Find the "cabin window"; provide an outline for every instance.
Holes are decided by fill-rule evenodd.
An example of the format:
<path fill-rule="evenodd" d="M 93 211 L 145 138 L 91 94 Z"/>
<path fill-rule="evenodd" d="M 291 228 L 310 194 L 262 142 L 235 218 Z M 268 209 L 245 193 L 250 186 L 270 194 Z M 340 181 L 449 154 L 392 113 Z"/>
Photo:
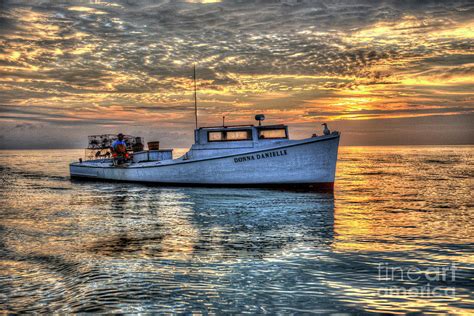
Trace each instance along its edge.
<path fill-rule="evenodd" d="M 259 139 L 272 139 L 283 138 L 287 138 L 286 128 L 280 128 L 278 129 L 265 129 L 259 130 Z"/>
<path fill-rule="evenodd" d="M 233 130 L 229 131 L 218 131 L 208 132 L 208 141 L 210 142 L 225 141 L 235 141 L 252 140 L 252 135 L 251 130 Z"/>
<path fill-rule="evenodd" d="M 251 140 L 251 135 L 250 131 L 246 130 L 242 131 L 229 131 L 225 132 L 226 134 L 226 140 L 230 141 L 237 140 Z"/>
<path fill-rule="evenodd" d="M 216 141 L 222 141 L 224 140 L 223 135 L 223 133 L 219 131 L 220 132 L 209 132 L 208 135 L 208 140 L 209 142 Z"/>

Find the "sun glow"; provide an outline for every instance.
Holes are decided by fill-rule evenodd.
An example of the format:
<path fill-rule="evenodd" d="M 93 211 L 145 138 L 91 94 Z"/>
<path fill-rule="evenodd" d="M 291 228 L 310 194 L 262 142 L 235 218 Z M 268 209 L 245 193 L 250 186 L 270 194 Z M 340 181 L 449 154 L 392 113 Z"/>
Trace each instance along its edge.
<path fill-rule="evenodd" d="M 196 62 L 199 112 L 203 124 L 213 122 L 225 113 L 234 123 L 246 123 L 255 112 L 265 112 L 277 121 L 304 124 L 320 120 L 335 121 L 373 120 L 443 115 L 449 116 L 473 113 L 472 102 L 473 69 L 472 56 L 473 21 L 467 19 L 415 14 L 409 10 L 397 18 L 374 18 L 365 22 L 352 22 L 348 25 L 335 23 L 330 29 L 296 10 L 294 20 L 280 13 L 296 8 L 290 2 L 283 6 L 260 4 L 268 10 L 260 12 L 238 4 L 232 8 L 227 2 L 213 1 L 180 2 L 173 19 L 162 21 L 151 18 L 150 12 L 165 10 L 169 4 L 150 4 L 143 15 L 138 12 L 126 10 L 124 6 L 108 2 L 96 1 L 90 4 L 60 5 L 43 9 L 13 6 L 6 11 L 5 31 L 0 35 L 0 90 L 5 106 L 43 113 L 22 117 L 25 121 L 49 126 L 74 120 L 95 122 L 97 114 L 91 110 L 95 104 L 106 110 L 97 122 L 100 127 L 106 116 L 126 116 L 129 123 L 139 125 L 151 118 L 163 117 L 180 118 L 182 126 L 192 119 L 193 90 L 192 65 Z M 252 20 L 267 19 L 265 23 L 248 24 L 247 17 Z M 43 110 L 42 106 L 55 107 L 54 113 Z M 205 24 L 212 19 L 212 27 L 200 29 Z M 220 2 L 217 6 L 200 4 Z M 449 14 L 461 14 L 458 9 Z M 289 27 L 295 23 L 296 31 Z"/>

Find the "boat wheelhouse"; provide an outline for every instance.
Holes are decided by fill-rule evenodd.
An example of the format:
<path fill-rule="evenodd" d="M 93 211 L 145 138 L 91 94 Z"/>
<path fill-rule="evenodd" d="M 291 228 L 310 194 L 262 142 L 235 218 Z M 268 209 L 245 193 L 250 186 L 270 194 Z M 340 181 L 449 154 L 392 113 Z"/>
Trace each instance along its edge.
<path fill-rule="evenodd" d="M 271 125 L 267 126 L 241 125 L 235 125 L 233 126 L 201 127 L 195 131 L 195 142 L 192 146 L 186 157 L 200 158 L 211 157 L 217 154 L 221 155 L 228 153 L 230 154 L 242 151 L 250 150 L 254 148 L 263 147 L 288 141 L 289 137 L 288 128 L 286 125 Z"/>

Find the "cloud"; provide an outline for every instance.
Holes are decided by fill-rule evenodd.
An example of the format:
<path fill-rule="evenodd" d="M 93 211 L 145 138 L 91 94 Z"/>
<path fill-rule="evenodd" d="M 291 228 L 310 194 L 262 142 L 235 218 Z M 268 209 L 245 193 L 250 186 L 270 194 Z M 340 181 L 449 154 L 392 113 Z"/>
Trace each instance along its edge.
<path fill-rule="evenodd" d="M 254 113 L 264 111 L 279 121 L 301 124 L 311 120 L 368 119 L 464 114 L 473 111 L 472 81 L 474 77 L 473 54 L 474 35 L 472 17 L 474 6 L 470 1 L 331 1 L 310 0 L 292 1 L 140 1 L 62 2 L 33 0 L 29 1 L 2 1 L 0 7 L 0 99 L 11 108 L 0 108 L 3 122 L 15 120 L 33 122 L 55 126 L 106 126 L 117 124 L 123 126 L 150 125 L 155 121 L 182 126 L 192 121 L 193 107 L 192 64 L 197 63 L 200 121 L 210 125 L 225 113 L 236 123 L 244 122 Z"/>
<path fill-rule="evenodd" d="M 30 123 L 20 123 L 14 126 L 16 127 L 13 128 L 20 129 L 32 129 L 36 127 L 34 124 Z"/>

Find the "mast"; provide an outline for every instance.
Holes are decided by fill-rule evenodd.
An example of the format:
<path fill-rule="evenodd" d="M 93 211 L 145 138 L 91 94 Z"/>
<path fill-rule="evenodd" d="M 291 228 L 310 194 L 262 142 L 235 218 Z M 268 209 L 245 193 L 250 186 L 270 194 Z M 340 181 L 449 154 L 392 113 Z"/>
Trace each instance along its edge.
<path fill-rule="evenodd" d="M 194 63 L 193 67 L 193 71 L 194 89 L 194 96 L 195 118 L 195 129 L 199 128 L 198 127 L 197 107 L 197 93 L 196 76 L 196 66 Z"/>

